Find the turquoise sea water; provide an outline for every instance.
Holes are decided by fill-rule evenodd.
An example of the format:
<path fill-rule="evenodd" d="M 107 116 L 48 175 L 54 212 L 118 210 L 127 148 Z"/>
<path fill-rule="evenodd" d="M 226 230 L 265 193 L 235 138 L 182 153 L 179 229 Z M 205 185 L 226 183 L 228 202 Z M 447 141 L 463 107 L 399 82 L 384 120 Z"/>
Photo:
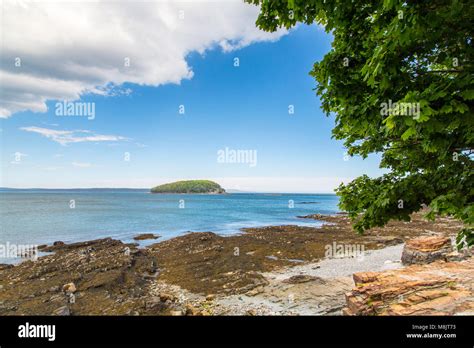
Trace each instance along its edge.
<path fill-rule="evenodd" d="M 58 240 L 69 242 L 89 240 L 110 236 L 128 242 L 138 233 L 155 233 L 162 236 L 158 241 L 180 235 L 190 231 L 212 231 L 223 235 L 237 233 L 244 227 L 292 224 L 316 226 L 321 224 L 316 221 L 297 218 L 297 216 L 318 213 L 328 214 L 337 212 L 338 197 L 334 195 L 302 194 L 250 194 L 244 193 L 220 195 L 197 195 L 151 194 L 145 190 L 7 190 L 0 192 L 0 212 L 1 218 L 0 243 L 33 244 L 51 243 Z M 75 207 L 71 208 L 73 202 Z"/>

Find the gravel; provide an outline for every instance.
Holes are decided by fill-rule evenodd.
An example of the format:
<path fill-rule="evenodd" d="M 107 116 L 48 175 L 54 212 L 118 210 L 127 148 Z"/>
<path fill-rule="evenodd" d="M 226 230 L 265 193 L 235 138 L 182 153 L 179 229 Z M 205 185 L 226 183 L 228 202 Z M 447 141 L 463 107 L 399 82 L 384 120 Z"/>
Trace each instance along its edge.
<path fill-rule="evenodd" d="M 380 271 L 401 268 L 402 265 L 400 260 L 404 244 L 400 244 L 381 249 L 365 251 L 361 257 L 349 258 L 328 258 L 316 263 L 313 263 L 286 268 L 274 272 L 264 273 L 266 277 L 277 280 L 281 280 L 286 279 L 291 276 L 302 274 L 326 278 L 330 278 L 348 276 L 352 276 L 352 274 L 357 272 Z"/>

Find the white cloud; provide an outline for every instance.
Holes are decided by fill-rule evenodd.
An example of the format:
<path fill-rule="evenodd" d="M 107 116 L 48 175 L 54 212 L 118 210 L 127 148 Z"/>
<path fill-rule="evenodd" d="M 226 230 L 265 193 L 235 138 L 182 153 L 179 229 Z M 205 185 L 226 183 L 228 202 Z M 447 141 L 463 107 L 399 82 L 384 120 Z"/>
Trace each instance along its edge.
<path fill-rule="evenodd" d="M 92 166 L 92 164 L 87 162 L 73 162 L 71 163 L 74 167 L 83 168 L 88 168 Z"/>
<path fill-rule="evenodd" d="M 70 131 L 66 130 L 56 130 L 32 126 L 28 127 L 22 127 L 19 129 L 30 132 L 37 133 L 49 139 L 62 145 L 66 145 L 70 143 L 93 142 L 107 142 L 128 141 L 129 139 L 125 137 L 114 135 L 106 135 L 96 134 L 90 131 L 86 130 L 74 130 Z"/>
<path fill-rule="evenodd" d="M 203 53 L 207 50 L 220 46 L 223 51 L 230 51 L 261 41 L 276 40 L 287 32 L 283 30 L 276 33 L 266 33 L 256 28 L 255 23 L 258 13 L 258 8 L 238 0 L 204 1 L 112 1 L 102 0 L 81 2 L 77 1 L 26 1 L 4 0 L 2 21 L 3 41 L 0 76 L 2 83 L 2 98 L 0 102 L 0 117 L 10 117 L 13 113 L 25 110 L 47 112 L 46 100 L 75 100 L 85 93 L 94 93 L 113 96 L 122 93 L 118 87 L 125 82 L 155 86 L 170 83 L 178 84 L 184 79 L 192 79 L 193 71 L 186 61 L 186 56 L 191 52 Z M 21 66 L 15 66 L 18 57 L 21 61 Z M 131 66 L 124 66 L 128 58 Z M 125 95 L 131 91 L 124 90 Z"/>

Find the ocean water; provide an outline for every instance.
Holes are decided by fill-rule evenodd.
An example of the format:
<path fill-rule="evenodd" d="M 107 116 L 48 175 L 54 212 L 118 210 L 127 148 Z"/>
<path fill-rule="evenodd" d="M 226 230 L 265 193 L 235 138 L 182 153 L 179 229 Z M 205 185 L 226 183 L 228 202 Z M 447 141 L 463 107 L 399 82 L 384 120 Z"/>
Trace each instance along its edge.
<path fill-rule="evenodd" d="M 210 231 L 224 235 L 239 233 L 241 228 L 248 227 L 292 224 L 310 226 L 319 226 L 321 222 L 297 218 L 297 216 L 315 213 L 329 214 L 337 212 L 338 197 L 330 194 L 264 194 L 242 193 L 219 195 L 198 195 L 152 194 L 145 190 L 5 190 L 0 193 L 0 244 L 26 244 L 30 245 L 51 243 L 60 240 L 66 242 L 82 241 L 106 237 L 112 237 L 129 243 L 134 236 L 140 233 L 155 233 L 161 235 L 161 239 L 141 242 L 145 244 L 171 238 L 191 231 L 195 232 Z"/>

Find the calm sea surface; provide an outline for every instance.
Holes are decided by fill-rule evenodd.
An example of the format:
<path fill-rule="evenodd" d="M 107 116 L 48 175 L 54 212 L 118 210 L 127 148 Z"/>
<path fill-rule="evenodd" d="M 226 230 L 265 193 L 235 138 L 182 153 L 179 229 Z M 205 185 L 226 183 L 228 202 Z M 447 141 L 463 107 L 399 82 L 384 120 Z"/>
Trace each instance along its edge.
<path fill-rule="evenodd" d="M 334 195 L 302 194 L 254 194 L 198 195 L 151 194 L 146 190 L 32 190 L 10 191 L 0 191 L 0 244 L 10 243 L 17 244 L 44 244 L 60 240 L 65 242 L 84 241 L 108 236 L 130 242 L 134 236 L 140 233 L 155 233 L 163 236 L 158 241 L 180 235 L 190 231 L 212 231 L 223 235 L 237 233 L 244 227 L 292 224 L 311 226 L 319 226 L 320 222 L 298 218 L 295 216 L 316 213 L 328 214 L 337 212 L 338 197 Z M 150 243 L 156 241 L 146 241 L 142 243 Z"/>

